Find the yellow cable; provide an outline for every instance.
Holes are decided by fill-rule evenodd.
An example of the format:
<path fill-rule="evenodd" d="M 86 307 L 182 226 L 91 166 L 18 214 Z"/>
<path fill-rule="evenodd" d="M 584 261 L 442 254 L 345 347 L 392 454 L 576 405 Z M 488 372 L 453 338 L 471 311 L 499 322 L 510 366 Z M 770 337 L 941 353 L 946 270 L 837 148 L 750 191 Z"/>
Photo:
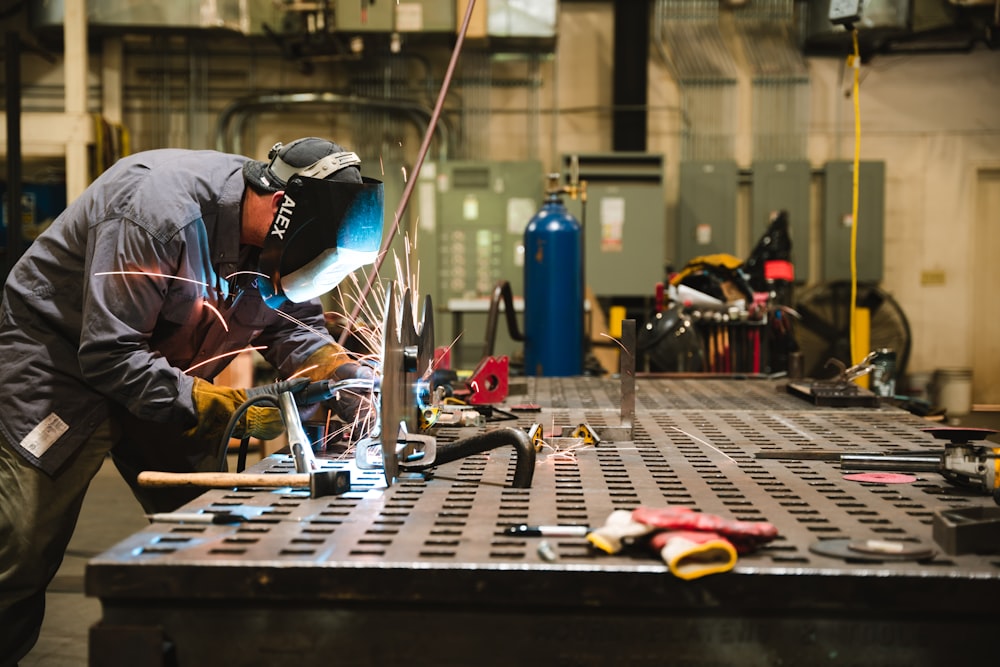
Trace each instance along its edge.
<path fill-rule="evenodd" d="M 861 137 L 859 94 L 859 83 L 860 57 L 858 39 L 858 30 L 852 28 L 853 55 L 848 61 L 853 70 L 853 97 L 855 137 L 852 182 L 852 217 L 850 251 L 851 290 L 850 303 L 850 346 L 851 364 L 857 363 L 867 352 L 857 350 L 856 316 L 857 282 L 857 241 L 859 194 L 859 169 Z"/>

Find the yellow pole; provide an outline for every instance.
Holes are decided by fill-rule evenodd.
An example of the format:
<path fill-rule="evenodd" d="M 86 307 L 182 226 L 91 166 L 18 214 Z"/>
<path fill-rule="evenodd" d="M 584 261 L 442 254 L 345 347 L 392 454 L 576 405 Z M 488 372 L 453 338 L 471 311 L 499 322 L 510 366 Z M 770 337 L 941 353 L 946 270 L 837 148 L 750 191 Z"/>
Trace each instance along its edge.
<path fill-rule="evenodd" d="M 861 362 L 867 355 L 871 347 L 870 340 L 870 310 L 866 308 L 856 308 L 853 326 L 853 339 L 857 345 L 852 346 L 852 365 Z M 869 388 L 869 377 L 866 375 L 856 379 L 855 383 L 864 388 Z"/>

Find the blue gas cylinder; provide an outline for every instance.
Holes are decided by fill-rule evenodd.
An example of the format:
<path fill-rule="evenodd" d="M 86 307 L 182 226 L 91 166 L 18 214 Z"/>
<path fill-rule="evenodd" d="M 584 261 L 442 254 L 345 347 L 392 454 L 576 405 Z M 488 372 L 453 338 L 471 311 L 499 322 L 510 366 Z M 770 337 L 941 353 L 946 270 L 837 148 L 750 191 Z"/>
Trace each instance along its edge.
<path fill-rule="evenodd" d="M 542 207 L 529 222 L 525 231 L 524 288 L 525 312 L 525 374 L 533 376 L 570 376 L 582 374 L 584 326 L 583 312 L 584 290 L 583 263 L 583 231 L 579 222 L 570 214 L 560 198 L 561 189 L 550 179 L 550 186 Z"/>

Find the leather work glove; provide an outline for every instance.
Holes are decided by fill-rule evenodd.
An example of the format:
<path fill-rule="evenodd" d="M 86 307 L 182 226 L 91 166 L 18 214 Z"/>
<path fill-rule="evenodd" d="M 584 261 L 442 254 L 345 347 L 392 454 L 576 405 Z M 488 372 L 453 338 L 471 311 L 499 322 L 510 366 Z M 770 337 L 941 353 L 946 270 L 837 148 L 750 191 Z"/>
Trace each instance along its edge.
<path fill-rule="evenodd" d="M 616 554 L 624 548 L 625 542 L 634 540 L 650 533 L 654 528 L 632 520 L 632 512 L 628 510 L 615 510 L 609 516 L 604 525 L 588 533 L 587 540 L 596 547 L 609 554 Z"/>
<path fill-rule="evenodd" d="M 330 344 L 321 348 L 308 357 L 301 370 L 295 375 L 309 377 L 312 381 L 331 380 L 338 382 L 348 380 L 357 380 L 356 386 L 351 386 L 338 389 L 334 397 L 327 401 L 327 407 L 346 423 L 351 424 L 358 422 L 365 425 L 370 425 L 374 422 L 375 414 L 372 398 L 372 391 L 375 375 L 371 367 L 353 360 L 349 354 L 339 346 Z"/>
<path fill-rule="evenodd" d="M 713 532 L 667 530 L 656 533 L 650 538 L 650 546 L 658 553 L 674 575 L 684 580 L 690 580 L 711 574 L 729 571 L 735 566 L 738 557 L 735 547 L 726 539 Z"/>
<path fill-rule="evenodd" d="M 637 507 L 632 513 L 631 517 L 633 521 L 649 526 L 654 529 L 677 530 L 690 530 L 715 533 L 725 538 L 741 553 L 746 553 L 776 538 L 778 534 L 776 527 L 766 522 L 752 522 L 727 519 L 713 514 L 698 512 L 685 507 Z"/>
<path fill-rule="evenodd" d="M 247 400 L 247 391 L 216 385 L 195 376 L 192 391 L 192 396 L 197 414 L 197 424 L 182 435 L 186 437 L 202 439 L 214 444 L 220 442 L 231 418 L 241 404 Z M 279 409 L 273 407 L 251 406 L 235 426 L 230 436 L 236 438 L 242 438 L 248 436 L 267 440 L 275 438 L 283 432 L 284 428 Z"/>

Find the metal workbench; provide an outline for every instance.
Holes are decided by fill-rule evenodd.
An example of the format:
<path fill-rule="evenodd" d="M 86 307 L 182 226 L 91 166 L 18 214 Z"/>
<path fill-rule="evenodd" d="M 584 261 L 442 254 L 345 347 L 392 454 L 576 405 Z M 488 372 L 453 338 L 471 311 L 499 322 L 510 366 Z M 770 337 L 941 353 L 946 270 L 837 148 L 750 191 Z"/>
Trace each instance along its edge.
<path fill-rule="evenodd" d="M 540 452 L 531 489 L 509 488 L 516 452 L 507 447 L 441 466 L 425 478 L 404 479 L 387 490 L 378 471 L 354 471 L 350 494 L 311 500 L 305 490 L 208 491 L 184 510 L 233 511 L 252 517 L 241 525 L 154 524 L 93 559 L 87 566 L 86 592 L 102 601 L 102 617 L 91 633 L 91 664 L 261 665 L 306 664 L 399 665 L 942 665 L 993 657 L 991 634 L 1000 619 L 1000 555 L 947 555 L 932 540 L 934 510 L 994 505 L 988 496 L 947 484 L 936 473 L 921 473 L 913 484 L 878 484 L 847 481 L 837 461 L 759 458 L 757 453 L 776 450 L 866 452 L 939 451 L 942 445 L 920 429 L 934 425 L 896 408 L 820 408 L 787 393 L 781 380 L 638 379 L 633 439 L 588 446 L 572 439 Z M 594 550 L 584 538 L 545 538 L 558 558 L 544 559 L 537 538 L 508 537 L 503 529 L 518 523 L 600 526 L 613 510 L 676 504 L 744 521 L 769 521 L 781 536 L 755 553 L 741 556 L 735 570 L 690 581 L 676 579 L 654 553 L 636 548 L 613 556 Z M 542 412 L 518 413 L 517 427 L 541 424 L 548 434 L 583 422 L 595 429 L 619 424 L 619 385 L 615 379 L 528 379 L 526 392 L 509 402 L 537 402 Z M 818 555 L 809 548 L 820 541 L 879 539 L 933 547 L 933 555 L 917 560 L 871 560 Z M 282 455 L 258 463 L 255 471 L 287 472 L 294 464 Z M 463 437 L 469 427 L 441 433 L 442 439 Z M 326 467 L 349 466 L 347 462 L 325 460 Z"/>

